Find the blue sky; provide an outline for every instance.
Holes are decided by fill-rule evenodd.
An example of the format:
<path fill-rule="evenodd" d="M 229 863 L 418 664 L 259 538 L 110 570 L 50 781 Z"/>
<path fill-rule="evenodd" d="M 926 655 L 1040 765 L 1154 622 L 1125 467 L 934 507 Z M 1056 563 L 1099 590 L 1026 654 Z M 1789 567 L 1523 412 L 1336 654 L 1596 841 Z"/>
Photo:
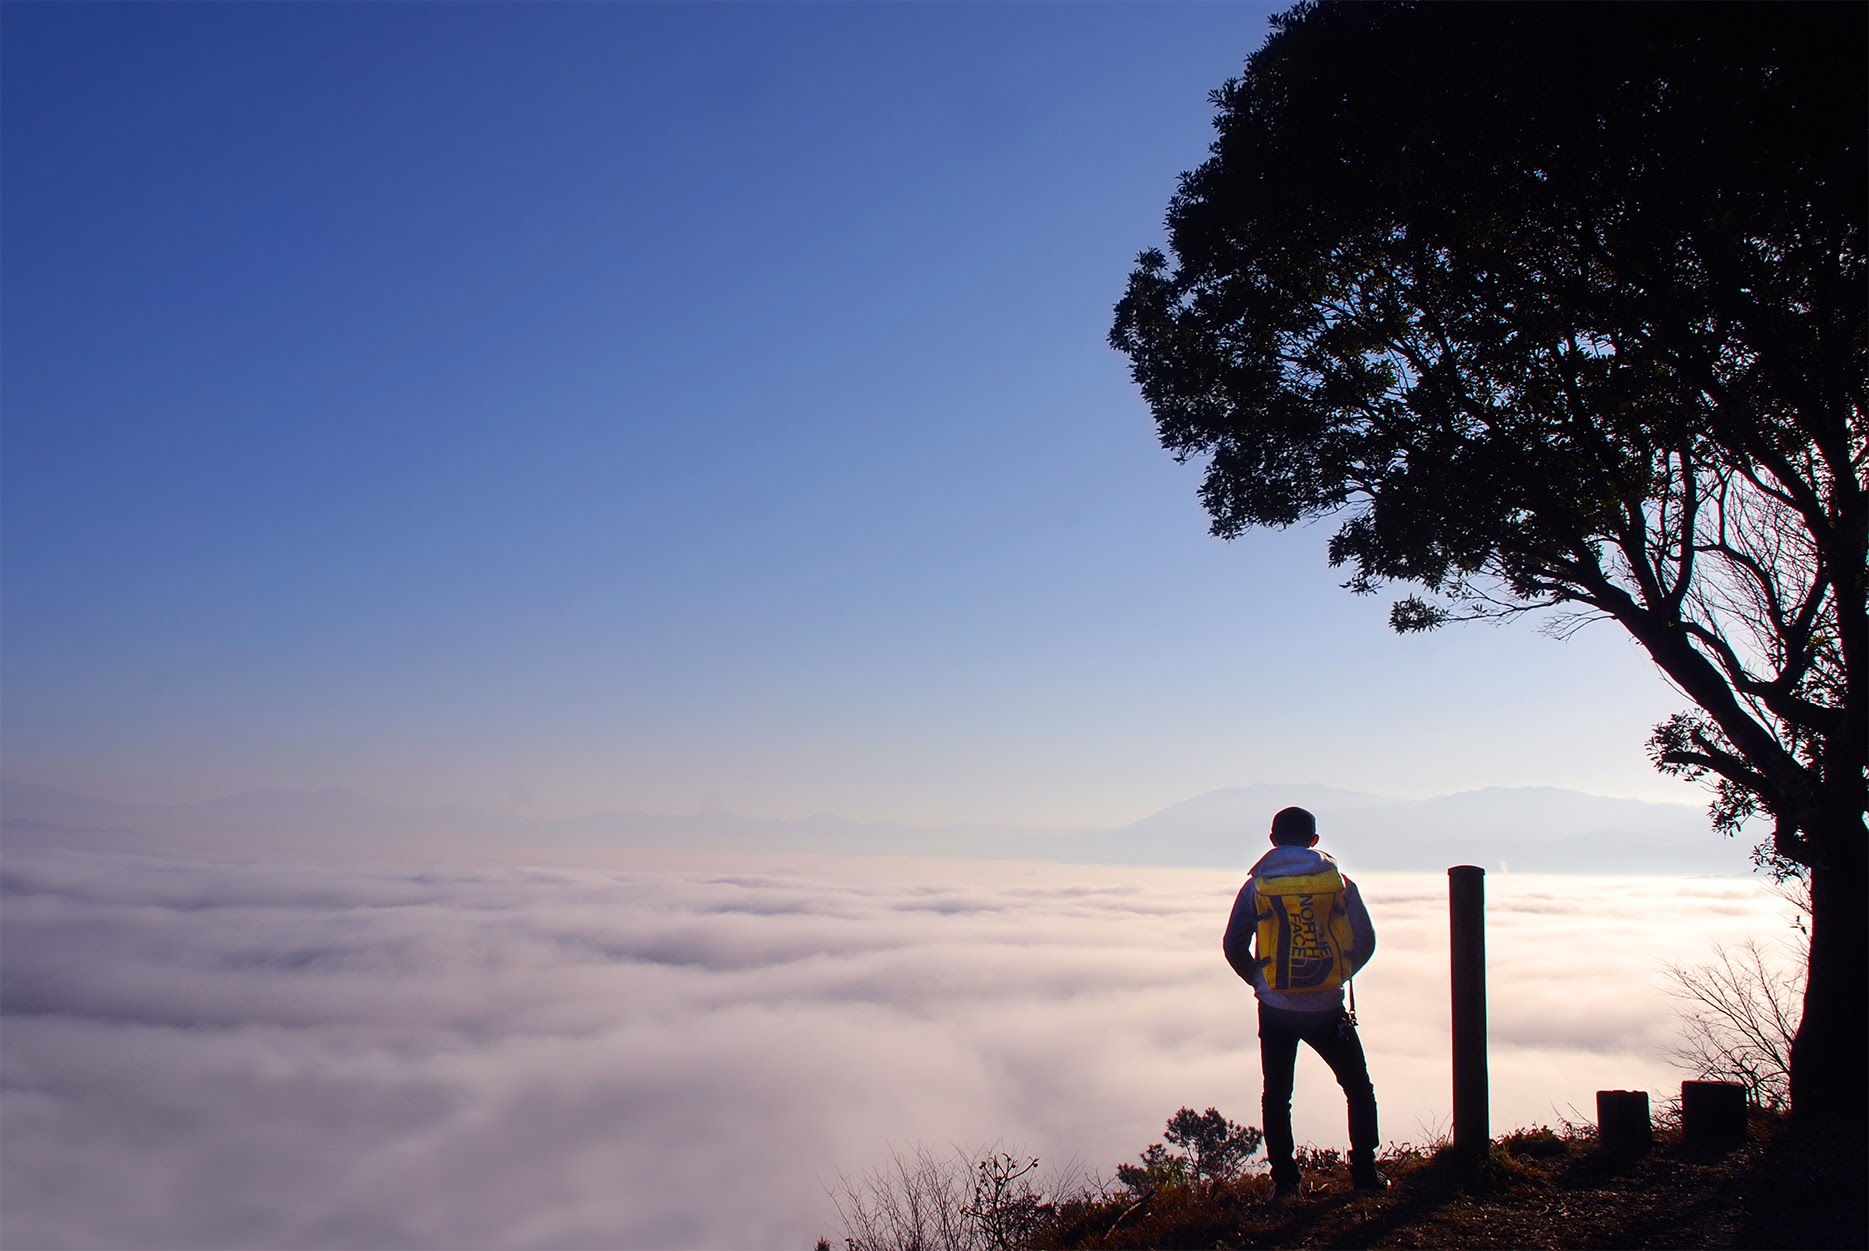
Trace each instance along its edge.
<path fill-rule="evenodd" d="M 1697 803 L 1696 789 L 1652 775 L 1640 750 L 1647 726 L 1681 704 L 1622 635 L 1600 626 L 1560 644 L 1525 623 L 1401 639 L 1323 563 L 1328 525 L 1222 544 L 1206 536 L 1194 467 L 1172 463 L 1104 333 L 1134 253 L 1155 243 L 1175 177 L 1205 152 L 1209 90 L 1240 69 L 1274 5 L 105 5 L 8 5 L 4 13 L 4 752 L 8 776 L 113 798 L 180 802 L 258 786 L 346 786 L 393 801 L 566 815 L 602 808 L 1114 825 L 1220 785 L 1315 781 L 1406 796 L 1490 785 L 1551 785 Z"/>

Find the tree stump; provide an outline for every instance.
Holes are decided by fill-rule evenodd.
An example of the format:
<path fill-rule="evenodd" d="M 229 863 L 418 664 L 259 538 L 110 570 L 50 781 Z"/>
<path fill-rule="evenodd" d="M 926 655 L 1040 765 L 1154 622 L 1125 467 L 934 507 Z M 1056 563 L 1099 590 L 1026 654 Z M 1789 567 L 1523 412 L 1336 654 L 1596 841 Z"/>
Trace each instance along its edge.
<path fill-rule="evenodd" d="M 1604 1152 L 1614 1155 L 1640 1155 L 1652 1146 L 1652 1127 L 1648 1093 L 1643 1091 L 1599 1090 L 1597 1096 L 1599 1143 Z"/>
<path fill-rule="evenodd" d="M 1719 1151 L 1728 1151 L 1742 1144 L 1747 1137 L 1747 1105 L 1745 1088 L 1737 1083 L 1713 1081 L 1683 1081 L 1681 1096 L 1683 1145 L 1692 1148 Z"/>

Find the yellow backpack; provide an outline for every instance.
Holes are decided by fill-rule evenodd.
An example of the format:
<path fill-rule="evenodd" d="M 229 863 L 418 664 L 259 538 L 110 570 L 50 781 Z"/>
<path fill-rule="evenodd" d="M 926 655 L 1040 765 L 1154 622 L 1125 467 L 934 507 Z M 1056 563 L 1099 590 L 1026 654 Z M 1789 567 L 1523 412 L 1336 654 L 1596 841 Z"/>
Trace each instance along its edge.
<path fill-rule="evenodd" d="M 1255 879 L 1257 960 L 1270 989 L 1289 994 L 1334 991 L 1349 980 L 1354 938 L 1349 918 L 1343 878 L 1334 868 L 1310 874 Z"/>

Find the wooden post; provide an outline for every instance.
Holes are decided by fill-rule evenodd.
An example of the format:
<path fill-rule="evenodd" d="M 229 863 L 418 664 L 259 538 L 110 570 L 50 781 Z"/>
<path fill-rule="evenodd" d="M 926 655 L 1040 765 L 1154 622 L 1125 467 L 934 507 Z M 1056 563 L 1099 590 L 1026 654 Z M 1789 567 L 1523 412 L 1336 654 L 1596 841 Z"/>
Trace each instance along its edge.
<path fill-rule="evenodd" d="M 1597 1101 L 1599 1144 L 1604 1153 L 1617 1156 L 1639 1155 L 1648 1151 L 1652 1144 L 1652 1126 L 1648 1093 L 1644 1091 L 1600 1090 L 1596 1094 Z"/>
<path fill-rule="evenodd" d="M 1683 1144 L 1690 1148 L 1725 1152 L 1742 1144 L 1747 1136 L 1747 1104 L 1745 1087 L 1737 1083 L 1713 1081 L 1683 1081 L 1681 1095 Z"/>
<path fill-rule="evenodd" d="M 1453 1100 L 1453 1143 L 1455 1151 L 1473 1161 L 1483 1158 L 1490 1144 L 1485 972 L 1483 868 L 1465 865 L 1450 868 L 1450 916 Z"/>

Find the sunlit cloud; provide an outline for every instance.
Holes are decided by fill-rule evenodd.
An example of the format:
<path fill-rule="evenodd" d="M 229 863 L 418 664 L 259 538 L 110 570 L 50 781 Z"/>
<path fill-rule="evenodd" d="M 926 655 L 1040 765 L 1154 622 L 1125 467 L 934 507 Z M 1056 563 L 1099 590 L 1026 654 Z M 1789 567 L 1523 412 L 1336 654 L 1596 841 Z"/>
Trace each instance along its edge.
<path fill-rule="evenodd" d="M 31 1246 L 344 1247 L 800 1246 L 835 1227 L 825 1187 L 914 1141 L 970 1148 L 993 1140 L 1106 1173 L 1148 1143 L 1182 1103 L 1257 1122 L 1257 1061 L 1251 998 L 1219 958 L 1218 937 L 1239 880 L 1229 873 L 1008 863 L 763 858 L 737 867 L 457 868 L 259 864 L 33 850 L 5 862 L 3 1242 Z M 1667 1089 L 1680 1078 L 1660 1056 L 1672 1033 L 1659 962 L 1705 958 L 1714 939 L 1789 936 L 1777 901 L 1755 880 L 1494 876 L 1488 880 L 1494 1127 L 1588 1113 L 1597 1087 Z M 1417 1139 L 1448 1121 L 1446 882 L 1437 874 L 1362 876 L 1379 932 L 1378 955 L 1356 987 L 1387 1139 Z M 1329 1146 L 1343 1138 L 1343 1103 L 1321 1062 L 1300 1061 L 1298 1135 Z"/>

